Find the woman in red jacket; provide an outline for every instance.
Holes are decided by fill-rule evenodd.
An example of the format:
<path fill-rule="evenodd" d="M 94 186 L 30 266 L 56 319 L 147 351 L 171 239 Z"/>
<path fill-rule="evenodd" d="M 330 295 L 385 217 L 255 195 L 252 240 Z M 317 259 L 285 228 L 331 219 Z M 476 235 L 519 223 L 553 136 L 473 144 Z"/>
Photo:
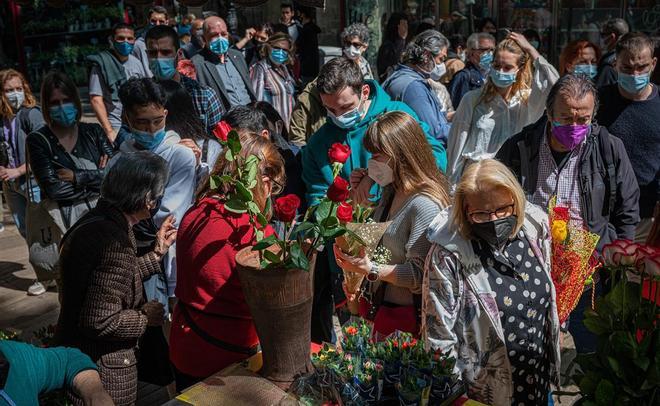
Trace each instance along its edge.
<path fill-rule="evenodd" d="M 222 191 L 211 189 L 209 180 L 199 193 L 196 204 L 187 212 L 180 224 L 177 237 L 177 284 L 175 292 L 178 302 L 174 310 L 170 340 L 170 358 L 175 367 L 177 390 L 181 390 L 207 377 L 231 364 L 244 359 L 255 353 L 259 342 L 248 306 L 245 301 L 239 278 L 235 268 L 235 254 L 240 250 L 254 243 L 254 233 L 247 214 L 237 214 L 226 210 L 224 206 L 225 195 Z M 255 134 L 241 135 L 242 156 L 256 155 L 260 158 L 258 184 L 253 190 L 255 201 L 263 211 L 270 194 L 278 194 L 284 181 L 284 168 L 282 159 L 275 146 L 269 141 Z M 216 163 L 213 174 L 234 174 L 235 164 L 227 161 L 223 155 Z M 273 230 L 267 226 L 266 235 L 272 234 Z"/>

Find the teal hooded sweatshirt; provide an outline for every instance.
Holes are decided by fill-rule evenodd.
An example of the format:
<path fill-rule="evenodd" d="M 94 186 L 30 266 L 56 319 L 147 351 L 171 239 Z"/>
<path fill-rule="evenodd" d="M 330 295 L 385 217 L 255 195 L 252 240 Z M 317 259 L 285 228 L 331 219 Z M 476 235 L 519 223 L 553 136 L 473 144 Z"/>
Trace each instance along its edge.
<path fill-rule="evenodd" d="M 439 168 L 444 171 L 447 163 L 446 152 L 441 143 L 430 135 L 426 123 L 421 122 L 413 110 L 403 102 L 393 101 L 385 91 L 373 80 L 367 80 L 366 84 L 370 86 L 370 98 L 371 103 L 365 117 L 352 128 L 347 130 L 339 128 L 329 119 L 309 140 L 306 146 L 302 151 L 302 158 L 303 168 L 302 177 L 307 189 L 306 198 L 310 206 L 318 203 L 325 195 L 328 188 L 333 183 L 332 168 L 328 158 L 328 151 L 333 143 L 347 144 L 351 150 L 351 155 L 344 165 L 340 176 L 349 181 L 351 171 L 358 168 L 367 168 L 367 163 L 372 155 L 363 147 L 363 140 L 370 123 L 382 113 L 393 111 L 401 111 L 407 113 L 420 123 L 428 141 L 431 146 Z"/>

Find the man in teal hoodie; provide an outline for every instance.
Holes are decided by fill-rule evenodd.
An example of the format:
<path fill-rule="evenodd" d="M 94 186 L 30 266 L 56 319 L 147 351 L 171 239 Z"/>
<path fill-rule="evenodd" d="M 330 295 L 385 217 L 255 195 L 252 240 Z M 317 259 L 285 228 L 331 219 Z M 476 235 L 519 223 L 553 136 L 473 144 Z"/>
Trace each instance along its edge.
<path fill-rule="evenodd" d="M 433 150 L 439 167 L 444 171 L 446 167 L 446 152 L 441 143 L 430 135 L 426 124 L 420 121 L 411 108 L 404 103 L 391 100 L 385 91 L 373 80 L 364 80 L 358 64 L 344 56 L 332 60 L 323 66 L 317 80 L 317 85 L 322 103 L 327 110 L 328 120 L 309 140 L 302 152 L 303 173 L 302 177 L 307 189 L 306 196 L 310 206 L 318 203 L 325 195 L 328 188 L 333 182 L 332 169 L 328 157 L 328 151 L 333 143 L 347 144 L 351 150 L 350 156 L 344 165 L 340 176 L 349 181 L 352 170 L 366 167 L 371 155 L 363 146 L 363 138 L 370 124 L 383 113 L 390 111 L 402 111 L 408 113 L 420 123 Z M 312 324 L 312 341 L 317 343 L 334 341 L 335 336 L 332 321 L 333 303 L 339 305 L 342 301 L 341 274 L 333 255 L 328 255 L 327 249 L 317 255 L 314 284 L 314 298 Z M 369 189 L 376 191 L 374 183 L 368 176 L 364 176 L 358 187 L 351 193 L 359 192 L 358 201 L 369 195 Z"/>
<path fill-rule="evenodd" d="M 409 106 L 402 102 L 392 101 L 386 92 L 373 80 L 364 80 L 358 65 L 347 57 L 340 57 L 332 60 L 323 66 L 317 80 L 317 86 L 322 102 L 328 113 L 328 120 L 309 140 L 302 152 L 303 172 L 302 176 L 307 188 L 308 205 L 314 205 L 322 198 L 333 181 L 332 168 L 328 159 L 328 150 L 334 142 L 348 145 L 351 149 L 351 154 L 344 166 L 340 176 L 349 181 L 352 170 L 366 167 L 371 155 L 363 146 L 363 139 L 369 125 L 381 114 L 390 111 L 404 111 L 419 121 L 417 116 Z M 433 150 L 439 167 L 444 171 L 446 167 L 446 152 L 441 143 L 430 135 L 426 123 L 420 121 L 420 123 Z"/>

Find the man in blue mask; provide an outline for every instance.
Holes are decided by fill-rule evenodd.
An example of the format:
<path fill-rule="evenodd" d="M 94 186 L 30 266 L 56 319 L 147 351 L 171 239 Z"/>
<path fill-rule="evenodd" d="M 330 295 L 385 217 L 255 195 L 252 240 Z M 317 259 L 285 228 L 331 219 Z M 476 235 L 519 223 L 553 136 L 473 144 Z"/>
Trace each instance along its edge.
<path fill-rule="evenodd" d="M 222 106 L 214 90 L 209 87 L 201 85 L 195 80 L 179 73 L 177 69 L 178 61 L 184 58 L 180 48 L 176 30 L 166 25 L 160 25 L 149 30 L 145 38 L 150 69 L 157 80 L 173 80 L 181 84 L 191 96 L 195 110 L 204 123 L 210 133 L 222 118 L 223 112 Z"/>
<path fill-rule="evenodd" d="M 493 59 L 493 54 L 496 44 L 495 39 L 491 34 L 482 32 L 470 35 L 467 40 L 466 61 L 465 68 L 455 74 L 448 86 L 449 91 L 454 109 L 458 109 L 460 102 L 465 94 L 470 91 L 480 88 L 484 85 L 486 79 Z"/>
<path fill-rule="evenodd" d="M 635 239 L 639 242 L 644 242 L 651 229 L 654 208 L 660 199 L 660 98 L 658 86 L 650 82 L 650 77 L 656 68 L 657 60 L 654 56 L 654 41 L 644 33 L 630 33 L 623 36 L 616 45 L 616 57 L 617 83 L 599 88 L 601 102 L 597 115 L 598 122 L 622 140 L 633 167 L 640 189 L 640 214 L 641 220 Z"/>
<path fill-rule="evenodd" d="M 219 97 L 225 110 L 229 111 L 233 106 L 246 105 L 256 100 L 247 65 L 241 52 L 230 48 L 229 35 L 225 21 L 219 17 L 213 16 L 206 19 L 203 26 L 205 48 L 191 59 L 196 69 L 197 79 L 200 84 L 212 88 Z"/>
<path fill-rule="evenodd" d="M 150 78 L 152 76 L 150 71 L 148 57 L 146 51 L 146 43 L 145 38 L 147 33 L 153 28 L 159 26 L 167 26 L 169 18 L 168 12 L 166 8 L 161 6 L 152 6 L 147 13 L 147 25 L 142 28 L 138 34 L 132 54 L 134 56 L 138 59 L 148 73 Z"/>
<path fill-rule="evenodd" d="M 350 146 L 350 154 L 339 176 L 354 183 L 351 193 L 351 199 L 357 203 L 364 203 L 373 194 L 377 192 L 372 179 L 367 176 L 367 164 L 372 155 L 363 147 L 363 140 L 369 125 L 383 113 L 389 111 L 402 111 L 409 114 L 421 123 L 427 139 L 433 150 L 438 165 L 443 171 L 446 166 L 446 156 L 445 149 L 439 141 L 429 134 L 429 128 L 407 104 L 397 101 L 393 101 L 375 80 L 365 80 L 358 64 L 343 55 L 330 61 L 322 67 L 316 82 L 321 101 L 327 112 L 328 120 L 317 132 L 312 135 L 302 153 L 302 177 L 307 189 L 306 198 L 309 205 L 316 205 L 325 195 L 327 190 L 334 180 L 332 167 L 328 157 L 328 151 L 333 143 L 338 143 Z M 328 256 L 325 252 L 317 260 L 317 268 L 315 285 L 318 289 L 314 298 L 312 340 L 319 343 L 332 340 L 332 324 L 331 319 L 333 308 L 329 268 L 339 275 L 339 270 L 332 255 Z"/>
<path fill-rule="evenodd" d="M 122 129 L 122 105 L 119 99 L 118 91 L 122 84 L 132 77 L 148 77 L 149 74 L 139 60 L 132 55 L 135 42 L 135 32 L 132 26 L 122 23 L 114 26 L 110 40 L 110 49 L 91 55 L 87 59 L 92 65 L 89 82 L 90 103 L 100 124 L 103 128 L 110 142 L 118 147 L 127 135 L 126 129 Z"/>
<path fill-rule="evenodd" d="M 152 219 L 141 222 L 134 228 L 139 255 L 142 249 L 148 249 L 155 240 L 156 232 L 170 215 L 174 215 L 176 228 L 193 201 L 198 150 L 193 152 L 189 147 L 180 144 L 181 138 L 175 131 L 166 131 L 166 122 L 167 112 L 165 108 L 166 96 L 165 92 L 158 82 L 150 78 L 130 79 L 120 89 L 120 98 L 125 107 L 123 115 L 124 122 L 130 130 L 132 138 L 121 145 L 120 152 L 108 163 L 109 168 L 113 165 L 121 154 L 146 150 L 150 151 L 166 160 L 170 169 L 169 178 L 158 211 L 154 214 Z M 168 308 L 168 297 L 173 297 L 176 280 L 176 271 L 175 244 L 162 259 L 163 274 L 156 275 L 145 282 L 145 289 L 148 300 L 156 299 Z"/>

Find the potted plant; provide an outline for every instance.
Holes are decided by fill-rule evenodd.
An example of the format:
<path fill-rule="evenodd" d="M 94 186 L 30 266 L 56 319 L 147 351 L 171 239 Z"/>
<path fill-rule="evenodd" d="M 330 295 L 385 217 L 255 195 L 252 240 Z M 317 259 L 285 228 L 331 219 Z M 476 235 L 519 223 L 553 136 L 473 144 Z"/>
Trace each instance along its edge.
<path fill-rule="evenodd" d="M 603 272 L 609 279 L 610 291 L 596 302 L 595 309 L 585 311 L 584 325 L 597 336 L 597 352 L 578 356 L 577 361 L 581 369 L 573 377 L 579 386 L 583 405 L 635 404 L 644 405 L 658 404 L 660 400 L 660 330 L 658 326 L 659 310 L 657 305 L 659 300 L 658 285 L 660 278 L 660 251 L 651 247 L 619 239 L 603 248 L 604 267 Z"/>
<path fill-rule="evenodd" d="M 239 155 L 241 148 L 239 137 L 235 131 L 231 131 L 220 142 L 226 147 L 225 158 L 230 161 L 236 160 L 236 173 L 211 177 L 211 188 L 222 187 L 235 191 L 228 195 L 224 208 L 239 213 L 248 213 L 255 230 L 255 245 L 239 251 L 236 255 L 237 269 L 247 303 L 250 309 L 262 347 L 263 367 L 260 374 L 285 389 L 298 376 L 313 372 L 310 357 L 311 327 L 311 316 L 313 293 L 313 270 L 317 249 L 322 244 L 348 232 L 337 219 L 337 205 L 348 198 L 348 183 L 338 176 L 320 204 L 309 209 L 301 223 L 296 224 L 296 214 L 301 202 L 297 196 L 289 195 L 278 198 L 273 206 L 275 218 L 285 225 L 283 235 L 264 237 L 263 229 L 268 221 L 265 214 L 271 211 L 270 205 L 262 213 L 253 199 L 252 189 L 256 186 L 256 180 L 259 158 L 252 156 L 243 158 Z"/>

